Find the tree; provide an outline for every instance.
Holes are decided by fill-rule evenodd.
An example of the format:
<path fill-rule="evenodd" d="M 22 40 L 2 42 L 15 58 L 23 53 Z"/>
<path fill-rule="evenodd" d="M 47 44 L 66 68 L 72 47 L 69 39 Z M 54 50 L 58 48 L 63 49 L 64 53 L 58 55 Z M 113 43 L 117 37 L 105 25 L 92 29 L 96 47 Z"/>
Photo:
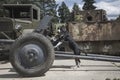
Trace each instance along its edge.
<path fill-rule="evenodd" d="M 96 6 L 92 5 L 96 2 L 93 0 L 82 0 L 85 2 L 82 8 L 84 10 L 92 10 L 96 9 Z"/>
<path fill-rule="evenodd" d="M 69 21 L 70 19 L 70 13 L 69 9 L 66 5 L 65 2 L 62 2 L 61 7 L 60 5 L 58 9 L 59 21 L 62 23 L 64 23 Z"/>
<path fill-rule="evenodd" d="M 54 16 L 53 22 L 58 22 L 57 9 L 58 3 L 57 5 L 55 0 L 48 0 L 47 4 L 49 5 L 46 7 L 46 15 L 49 15 Z"/>
<path fill-rule="evenodd" d="M 74 12 L 76 14 L 80 12 L 80 9 L 77 3 L 74 3 L 72 10 L 72 12 Z"/>
<path fill-rule="evenodd" d="M 80 9 L 77 3 L 74 3 L 72 10 L 71 16 L 72 16 L 70 20 L 73 21 L 74 21 L 75 15 L 76 15 L 80 13 Z"/>
<path fill-rule="evenodd" d="M 55 0 L 38 0 L 35 2 L 33 3 L 40 7 L 41 11 L 41 16 L 49 15 L 54 16 L 56 16 L 56 11 L 57 5 Z"/>
<path fill-rule="evenodd" d="M 119 15 L 116 20 L 119 21 L 120 21 L 120 15 Z"/>

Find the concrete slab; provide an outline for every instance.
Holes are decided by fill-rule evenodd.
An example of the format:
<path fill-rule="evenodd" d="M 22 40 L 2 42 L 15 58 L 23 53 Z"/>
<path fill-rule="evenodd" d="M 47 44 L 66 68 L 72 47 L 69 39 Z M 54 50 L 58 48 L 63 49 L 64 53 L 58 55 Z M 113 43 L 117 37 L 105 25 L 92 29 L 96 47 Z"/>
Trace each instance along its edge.
<path fill-rule="evenodd" d="M 99 61 L 95 61 L 81 60 L 81 64 L 80 68 L 75 69 L 75 68 L 72 67 L 76 64 L 75 63 L 73 59 L 65 59 L 63 60 L 56 60 L 55 59 L 54 64 L 50 70 L 44 75 L 40 77 L 34 77 L 28 78 L 24 78 L 19 75 L 13 70 L 11 65 L 10 64 L 10 63 L 5 64 L 1 65 L 0 66 L 0 80 L 106 80 L 108 78 L 112 80 L 115 78 L 120 79 L 120 63 L 104 62 Z"/>

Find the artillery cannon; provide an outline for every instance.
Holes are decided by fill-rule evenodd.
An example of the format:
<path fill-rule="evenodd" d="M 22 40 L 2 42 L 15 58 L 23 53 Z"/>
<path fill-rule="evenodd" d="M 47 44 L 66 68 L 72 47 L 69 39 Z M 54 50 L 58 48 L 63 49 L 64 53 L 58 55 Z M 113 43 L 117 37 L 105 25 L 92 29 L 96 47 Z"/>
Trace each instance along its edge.
<path fill-rule="evenodd" d="M 48 24 L 49 24 L 52 18 L 51 16 L 45 16 L 41 21 L 40 19 L 39 12 L 39 8 L 30 4 L 23 4 L 25 5 L 17 4 L 7 4 L 2 6 L 7 10 L 6 13 L 5 17 L 0 18 L 0 57 L 0 61 L 4 61 L 6 60 L 10 61 L 15 70 L 21 75 L 24 76 L 38 76 L 42 75 L 49 70 L 53 63 L 55 55 L 58 56 L 74 58 L 78 58 L 85 59 L 94 60 L 111 61 L 120 62 L 120 58 L 119 57 L 109 56 L 96 55 L 88 54 L 87 56 L 85 55 L 77 55 L 68 54 L 72 52 L 56 51 L 54 51 L 54 47 L 50 40 L 46 37 L 49 35 L 45 33 L 48 33 L 52 31 L 47 28 L 49 28 Z M 60 54 L 61 53 L 63 54 Z"/>

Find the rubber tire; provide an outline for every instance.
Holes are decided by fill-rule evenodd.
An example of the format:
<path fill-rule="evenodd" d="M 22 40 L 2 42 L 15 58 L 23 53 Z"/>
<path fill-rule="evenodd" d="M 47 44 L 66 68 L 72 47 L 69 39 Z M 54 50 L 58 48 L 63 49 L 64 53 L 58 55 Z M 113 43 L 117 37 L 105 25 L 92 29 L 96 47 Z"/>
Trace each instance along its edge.
<path fill-rule="evenodd" d="M 15 41 L 12 46 L 10 53 L 11 53 L 10 56 L 10 61 L 14 69 L 21 75 L 25 77 L 30 77 L 41 76 L 46 72 L 47 72 L 52 65 L 55 57 L 54 52 L 53 46 L 49 40 L 41 34 L 35 33 L 30 33 L 22 35 L 16 40 Z M 17 48 L 18 48 L 23 44 L 29 41 L 31 41 L 32 40 L 38 40 L 39 42 L 44 44 L 47 52 L 47 58 L 43 64 L 44 65 L 42 65 L 38 68 L 40 69 L 36 71 L 34 68 L 31 73 L 30 71 L 28 70 L 26 70 L 22 68 L 20 68 L 20 66 L 18 64 L 17 60 L 15 60 L 15 57 Z"/>

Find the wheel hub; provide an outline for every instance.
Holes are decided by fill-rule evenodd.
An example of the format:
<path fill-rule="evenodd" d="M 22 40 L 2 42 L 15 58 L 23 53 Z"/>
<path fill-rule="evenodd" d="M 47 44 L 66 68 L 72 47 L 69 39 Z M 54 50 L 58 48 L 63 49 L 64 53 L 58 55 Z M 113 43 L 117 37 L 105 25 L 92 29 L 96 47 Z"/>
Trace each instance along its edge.
<path fill-rule="evenodd" d="M 39 51 L 36 49 L 30 49 L 27 53 L 27 57 L 30 61 L 31 62 L 37 59 L 38 59 Z"/>
<path fill-rule="evenodd" d="M 39 45 L 35 44 L 26 44 L 28 45 L 24 45 L 20 50 L 20 55 L 19 53 L 20 58 L 19 59 L 21 63 L 23 66 L 28 68 L 29 66 L 29 68 L 32 67 L 40 65 L 43 63 L 44 63 L 45 58 L 44 53 L 42 49 Z"/>

